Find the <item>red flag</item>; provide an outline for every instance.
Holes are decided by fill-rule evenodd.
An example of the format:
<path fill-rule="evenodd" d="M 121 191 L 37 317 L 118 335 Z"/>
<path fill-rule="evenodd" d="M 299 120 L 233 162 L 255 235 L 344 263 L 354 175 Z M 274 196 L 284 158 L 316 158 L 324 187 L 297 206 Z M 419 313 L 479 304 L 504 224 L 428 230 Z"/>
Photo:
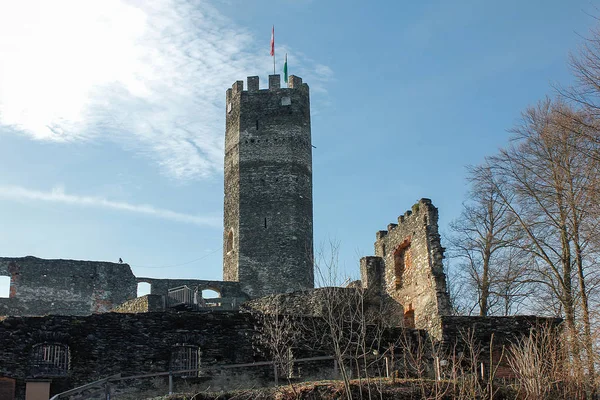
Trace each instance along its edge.
<path fill-rule="evenodd" d="M 274 51 L 274 25 L 273 25 L 271 38 L 270 45 L 270 55 L 273 56 L 274 56 L 275 52 Z"/>

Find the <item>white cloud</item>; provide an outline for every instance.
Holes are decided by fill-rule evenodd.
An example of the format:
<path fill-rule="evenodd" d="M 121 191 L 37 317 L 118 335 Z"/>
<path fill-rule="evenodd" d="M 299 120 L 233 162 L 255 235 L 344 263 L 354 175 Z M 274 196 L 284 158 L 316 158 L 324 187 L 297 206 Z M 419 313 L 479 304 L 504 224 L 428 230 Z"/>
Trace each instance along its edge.
<path fill-rule="evenodd" d="M 113 201 L 100 197 L 74 195 L 65 193 L 64 187 L 60 186 L 56 186 L 50 192 L 38 191 L 16 186 L 0 186 L 0 198 L 17 201 L 45 201 L 77 206 L 103 208 L 108 209 L 136 213 L 173 221 L 218 228 L 222 227 L 222 222 L 220 218 L 216 217 L 208 217 L 186 214 L 170 210 L 159 208 L 145 204 L 132 204 L 123 202 Z"/>
<path fill-rule="evenodd" d="M 264 36 L 257 40 L 246 30 L 236 26 L 205 1 L 165 0 L 111 0 L 93 1 L 71 0 L 21 0 L 17 2 L 0 0 L 0 123 L 35 139 L 67 142 L 83 140 L 113 140 L 130 150 L 141 153 L 157 161 L 169 175 L 182 179 L 196 178 L 213 174 L 222 169 L 225 91 L 235 80 L 262 72 L 266 75 L 271 67 L 268 47 L 270 30 L 267 26 Z M 329 69 L 298 53 L 295 70 L 305 72 L 303 78 L 318 90 L 331 75 Z"/>

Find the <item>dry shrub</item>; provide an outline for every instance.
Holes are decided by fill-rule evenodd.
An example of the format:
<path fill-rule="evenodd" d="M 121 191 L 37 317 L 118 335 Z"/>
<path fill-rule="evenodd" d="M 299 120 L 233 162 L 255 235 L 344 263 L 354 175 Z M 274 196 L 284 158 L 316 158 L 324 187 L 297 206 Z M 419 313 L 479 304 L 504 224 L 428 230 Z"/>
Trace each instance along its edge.
<path fill-rule="evenodd" d="M 526 399 L 534 399 L 538 400 L 562 398 L 567 399 L 586 399 L 586 377 L 578 372 L 568 354 L 568 338 L 554 328 L 548 327 L 543 327 L 539 329 L 532 329 L 529 335 L 518 340 L 510 347 L 508 361 L 516 378 L 514 384 L 519 393 Z"/>

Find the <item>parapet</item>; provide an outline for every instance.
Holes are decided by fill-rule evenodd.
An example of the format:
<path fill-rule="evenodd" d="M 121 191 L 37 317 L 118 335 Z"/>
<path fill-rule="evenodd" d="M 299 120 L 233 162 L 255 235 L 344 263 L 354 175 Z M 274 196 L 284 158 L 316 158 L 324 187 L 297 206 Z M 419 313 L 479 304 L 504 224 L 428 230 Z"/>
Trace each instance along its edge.
<path fill-rule="evenodd" d="M 239 80 L 233 83 L 232 88 L 226 90 L 228 91 L 226 95 L 228 101 L 236 94 L 246 92 L 253 93 L 267 91 L 290 90 L 290 89 L 301 90 L 308 90 L 308 85 L 302 81 L 302 78 L 294 75 L 290 75 L 287 83 L 287 87 L 281 88 L 281 77 L 278 73 L 274 75 L 269 75 L 268 80 L 268 89 L 260 89 L 260 81 L 258 76 L 247 77 L 247 83 L 248 89 L 244 91 L 244 81 Z"/>
<path fill-rule="evenodd" d="M 422 215 L 424 210 L 426 210 L 426 214 L 433 212 L 431 216 L 435 221 L 431 220 L 427 214 L 422 221 L 424 225 L 428 225 L 430 223 L 437 222 L 437 210 L 434 206 L 433 208 L 431 199 L 426 198 L 422 198 L 402 215 L 398 216 L 398 223 L 392 223 L 388 224 L 387 229 L 378 231 L 376 234 L 376 240 L 378 241 L 382 239 L 397 228 Z"/>

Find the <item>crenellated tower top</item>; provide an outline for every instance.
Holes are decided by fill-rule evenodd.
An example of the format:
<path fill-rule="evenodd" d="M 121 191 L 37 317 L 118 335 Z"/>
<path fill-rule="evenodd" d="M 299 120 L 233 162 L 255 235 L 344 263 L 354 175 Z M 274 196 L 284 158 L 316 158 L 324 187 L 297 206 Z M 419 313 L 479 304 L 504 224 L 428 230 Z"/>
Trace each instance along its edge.
<path fill-rule="evenodd" d="M 308 93 L 309 88 L 307 84 L 302 82 L 302 78 L 292 75 L 288 79 L 288 88 L 281 88 L 281 80 L 280 75 L 276 74 L 277 75 L 269 75 L 268 88 L 264 89 L 260 89 L 259 80 L 258 76 L 247 77 L 247 90 L 244 90 L 244 81 L 241 80 L 235 81 L 231 88 L 227 89 L 226 96 L 227 101 L 229 101 L 236 95 L 243 92 L 248 93 L 285 90 L 304 90 Z"/>
<path fill-rule="evenodd" d="M 269 75 L 268 89 L 260 89 L 259 76 L 247 77 L 247 90 L 244 90 L 244 81 L 236 81 L 226 93 L 225 176 L 224 225 L 224 254 L 223 273 L 225 281 L 240 281 L 243 290 L 251 297 L 313 288 L 312 157 L 309 88 L 300 77 L 290 75 L 287 88 L 282 88 L 280 75 Z"/>

